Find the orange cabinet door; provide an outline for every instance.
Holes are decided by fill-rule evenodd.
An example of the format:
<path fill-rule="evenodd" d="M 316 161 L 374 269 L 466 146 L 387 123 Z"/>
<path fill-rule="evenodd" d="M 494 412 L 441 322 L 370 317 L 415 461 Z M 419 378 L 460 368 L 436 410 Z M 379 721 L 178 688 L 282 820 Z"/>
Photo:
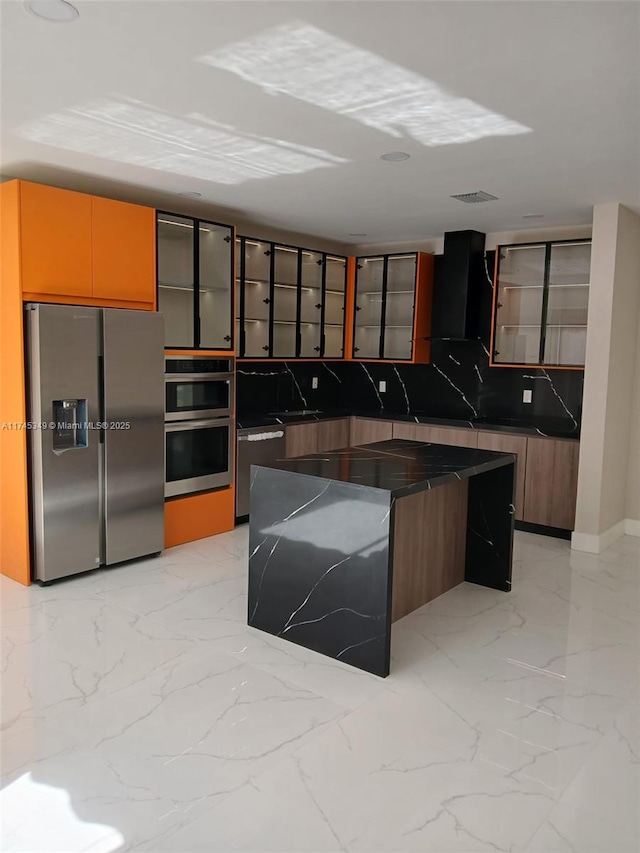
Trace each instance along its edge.
<path fill-rule="evenodd" d="M 91 196 L 37 184 L 20 182 L 21 255 L 22 292 L 32 294 L 44 294 L 79 297 L 92 297 L 91 224 Z"/>
<path fill-rule="evenodd" d="M 156 287 L 155 272 L 155 210 L 141 206 L 92 196 L 93 295 L 94 299 L 115 300 L 154 304 Z"/>

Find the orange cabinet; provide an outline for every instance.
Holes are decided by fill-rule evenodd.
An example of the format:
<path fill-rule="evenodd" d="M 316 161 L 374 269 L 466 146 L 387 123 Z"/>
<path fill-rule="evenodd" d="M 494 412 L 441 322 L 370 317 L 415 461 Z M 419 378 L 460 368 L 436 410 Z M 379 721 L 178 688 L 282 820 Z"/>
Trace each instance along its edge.
<path fill-rule="evenodd" d="M 155 252 L 155 209 L 23 181 L 16 181 L 19 200 L 17 211 L 19 224 L 20 286 L 25 300 L 154 309 L 156 301 Z"/>
<path fill-rule="evenodd" d="M 30 294 L 45 294 L 75 297 L 92 297 L 91 218 L 91 196 L 51 187 L 20 181 L 20 227 L 22 292 Z"/>
<path fill-rule="evenodd" d="M 93 268 L 93 297 L 97 299 L 126 301 L 144 303 L 155 303 L 155 211 L 149 208 L 99 197 L 91 197 L 92 221 L 91 225 Z"/>

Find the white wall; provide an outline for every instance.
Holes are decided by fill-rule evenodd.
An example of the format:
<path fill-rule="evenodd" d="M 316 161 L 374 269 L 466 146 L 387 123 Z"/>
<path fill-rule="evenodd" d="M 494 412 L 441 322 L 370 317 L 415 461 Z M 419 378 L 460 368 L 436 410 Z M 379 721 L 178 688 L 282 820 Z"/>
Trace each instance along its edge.
<path fill-rule="evenodd" d="M 485 244 L 487 250 L 493 250 L 497 244 L 505 244 L 555 240 L 590 238 L 592 229 L 590 224 L 527 229 L 514 229 L 509 231 L 493 232 L 487 233 Z M 426 237 L 420 241 L 388 243 L 376 243 L 360 244 L 349 248 L 349 253 L 355 255 L 366 255 L 387 252 L 421 251 L 438 254 L 443 252 L 444 240 L 444 234 L 432 237 Z"/>
<path fill-rule="evenodd" d="M 626 532 L 640 535 L 640 313 L 638 319 L 635 371 L 635 381 L 633 411 L 631 421 L 629 460 L 629 470 L 627 496 L 626 523 Z"/>
<path fill-rule="evenodd" d="M 637 390 L 638 332 L 640 309 L 640 217 L 616 202 L 594 206 L 592 255 L 586 357 L 576 521 L 571 547 L 598 553 L 624 532 L 629 512 L 637 512 L 636 500 L 640 475 L 638 464 L 640 433 L 637 428 L 638 412 Z"/>

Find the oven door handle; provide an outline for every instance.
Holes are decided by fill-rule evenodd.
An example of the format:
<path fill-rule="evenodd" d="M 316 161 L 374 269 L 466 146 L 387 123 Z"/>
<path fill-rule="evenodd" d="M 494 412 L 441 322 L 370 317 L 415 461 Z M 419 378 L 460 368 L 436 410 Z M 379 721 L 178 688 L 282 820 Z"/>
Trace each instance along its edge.
<path fill-rule="evenodd" d="M 205 380 L 214 382 L 223 381 L 227 381 L 228 382 L 233 379 L 233 372 L 227 372 L 223 373 L 211 373 L 165 374 L 165 382 L 193 382 Z"/>
<path fill-rule="evenodd" d="M 181 431 L 217 427 L 231 427 L 233 424 L 233 418 L 215 418 L 217 419 L 195 420 L 188 421 L 165 422 L 165 432 Z"/>

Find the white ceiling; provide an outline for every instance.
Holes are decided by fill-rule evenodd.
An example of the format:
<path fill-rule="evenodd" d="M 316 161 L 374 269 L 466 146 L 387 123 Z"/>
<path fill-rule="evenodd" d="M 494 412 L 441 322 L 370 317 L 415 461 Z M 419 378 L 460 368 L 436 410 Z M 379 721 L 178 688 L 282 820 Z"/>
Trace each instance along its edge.
<path fill-rule="evenodd" d="M 256 2 L 111 2 L 75 0 L 81 17 L 70 25 L 45 23 L 26 12 L 21 2 L 3 1 L 2 10 L 1 168 L 4 176 L 20 176 L 131 199 L 179 210 L 186 205 L 175 193 L 196 190 L 231 221 L 248 220 L 346 243 L 415 240 L 464 227 L 490 231 L 589 222 L 593 203 L 618 200 L 640 212 L 639 30 L 640 4 L 633 2 L 482 2 Z M 469 206 L 449 196 L 484 189 L 500 200 Z M 412 156 L 400 163 L 380 161 L 381 153 L 401 150 Z M 544 220 L 521 219 L 530 213 L 544 214 Z"/>

